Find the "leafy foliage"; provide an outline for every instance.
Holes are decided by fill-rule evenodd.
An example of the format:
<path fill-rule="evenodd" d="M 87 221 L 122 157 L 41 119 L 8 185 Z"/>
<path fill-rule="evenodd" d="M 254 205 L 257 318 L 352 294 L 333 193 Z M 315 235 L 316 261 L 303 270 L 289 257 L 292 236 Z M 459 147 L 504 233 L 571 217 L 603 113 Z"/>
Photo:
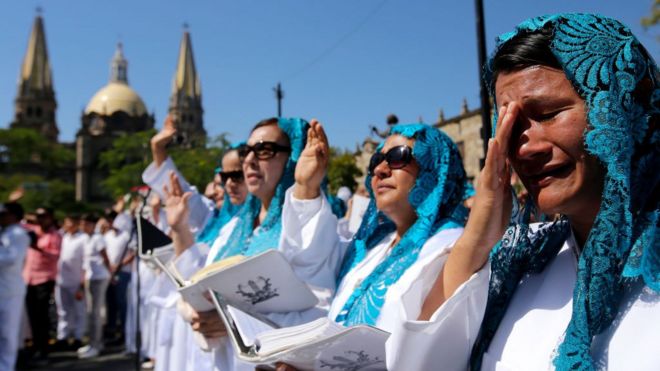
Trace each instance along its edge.
<path fill-rule="evenodd" d="M 354 191 L 357 185 L 355 178 L 362 175 L 362 171 L 357 166 L 355 160 L 354 155 L 348 151 L 343 151 L 333 147 L 330 151 L 330 158 L 328 168 L 328 174 L 329 190 L 334 195 L 341 186 L 345 186 L 351 189 L 352 193 Z"/>
<path fill-rule="evenodd" d="M 21 128 L 11 128 L 9 129 L 0 129 L 0 169 L 5 172 L 10 173 L 20 172 L 38 165 L 41 168 L 46 172 L 47 176 L 53 176 L 59 172 L 64 168 L 73 168 L 75 161 L 75 154 L 74 150 L 63 145 L 63 144 L 50 142 L 37 132 L 31 129 Z"/>
<path fill-rule="evenodd" d="M 103 152 L 100 156 L 100 165 L 109 170 L 109 176 L 103 181 L 103 185 L 112 196 L 116 197 L 127 193 L 131 188 L 142 184 L 141 174 L 152 161 L 149 142 L 151 137 L 156 134 L 156 130 L 149 130 L 117 138 L 110 149 Z M 230 146 L 226 134 L 222 134 L 208 141 L 207 147 L 199 147 L 190 149 L 174 148 L 168 151 L 180 171 L 189 183 L 195 185 L 202 191 L 206 184 L 211 180 L 214 169 L 218 166 L 222 154 Z"/>
<path fill-rule="evenodd" d="M 0 199 L 7 200 L 11 192 L 19 188 L 24 189 L 24 194 L 20 201 L 25 210 L 30 211 L 40 207 L 51 207 L 60 213 L 73 212 L 79 212 L 83 209 L 87 209 L 87 205 L 81 205 L 73 203 L 75 192 L 73 183 L 63 181 L 59 179 L 47 179 L 38 175 L 21 174 L 19 173 L 6 177 L 0 184 Z"/>

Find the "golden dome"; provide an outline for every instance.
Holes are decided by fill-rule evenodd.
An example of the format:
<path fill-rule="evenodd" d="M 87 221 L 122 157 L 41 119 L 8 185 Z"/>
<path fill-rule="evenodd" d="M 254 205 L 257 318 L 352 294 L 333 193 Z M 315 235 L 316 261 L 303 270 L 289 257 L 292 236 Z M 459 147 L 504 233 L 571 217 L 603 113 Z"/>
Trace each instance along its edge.
<path fill-rule="evenodd" d="M 139 117 L 147 113 L 144 103 L 137 93 L 129 86 L 123 82 L 117 82 L 113 81 L 98 91 L 92 98 L 85 109 L 85 114 L 95 113 L 100 115 L 109 116 L 118 111 L 122 111 L 131 116 Z"/>

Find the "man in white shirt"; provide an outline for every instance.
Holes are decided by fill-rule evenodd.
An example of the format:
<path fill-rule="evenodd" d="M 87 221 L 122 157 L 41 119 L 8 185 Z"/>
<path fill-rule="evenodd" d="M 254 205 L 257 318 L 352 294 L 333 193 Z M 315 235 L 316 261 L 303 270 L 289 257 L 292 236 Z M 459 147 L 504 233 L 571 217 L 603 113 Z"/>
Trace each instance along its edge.
<path fill-rule="evenodd" d="M 76 349 L 81 347 L 81 342 L 85 327 L 84 277 L 83 267 L 85 235 L 79 231 L 79 217 L 70 215 L 65 217 L 62 229 L 63 236 L 56 280 L 55 295 L 58 317 L 57 335 L 58 343 L 62 348 L 69 348 L 68 341 L 71 336 L 75 339 L 70 348 Z"/>
<path fill-rule="evenodd" d="M 78 349 L 78 354 L 80 358 L 90 358 L 98 356 L 103 347 L 101 314 L 101 310 L 105 305 L 105 297 L 110 277 L 110 264 L 106 251 L 103 236 L 95 232 L 95 228 L 98 218 L 93 215 L 84 215 L 81 219 L 81 228 L 85 235 L 84 250 L 84 260 L 85 283 L 89 332 L 90 341 L 88 345 Z"/>
<path fill-rule="evenodd" d="M 19 223 L 23 217 L 23 208 L 17 203 L 12 202 L 0 205 L 0 330 L 0 370 L 14 370 L 19 341 L 19 333 L 26 289 L 26 285 L 22 277 L 22 272 L 26 254 L 30 241 L 27 231 L 21 227 Z"/>
<path fill-rule="evenodd" d="M 105 215 L 109 227 L 103 236 L 110 265 L 112 277 L 106 294 L 107 312 L 106 332 L 112 336 L 116 340 L 122 340 L 126 321 L 127 305 L 127 289 L 131 279 L 131 263 L 135 256 L 134 246 L 130 242 L 131 235 L 129 231 L 118 228 L 122 223 L 121 218 L 115 211 L 111 211 Z"/>

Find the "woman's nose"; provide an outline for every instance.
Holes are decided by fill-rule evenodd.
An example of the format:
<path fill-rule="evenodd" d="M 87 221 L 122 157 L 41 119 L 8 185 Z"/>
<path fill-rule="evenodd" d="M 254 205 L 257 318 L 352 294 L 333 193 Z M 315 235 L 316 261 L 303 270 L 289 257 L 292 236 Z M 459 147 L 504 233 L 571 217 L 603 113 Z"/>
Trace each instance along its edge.
<path fill-rule="evenodd" d="M 377 165 L 374 170 L 374 175 L 379 178 L 383 179 L 388 177 L 391 175 L 391 171 L 386 161 L 383 161 Z"/>
<path fill-rule="evenodd" d="M 526 160 L 535 159 L 551 155 L 552 151 L 552 143 L 546 138 L 545 131 L 541 124 L 529 120 L 524 118 L 519 118 L 519 120 L 516 124 L 517 128 L 513 131 L 511 140 L 512 149 L 511 154 L 515 156 L 517 159 Z"/>

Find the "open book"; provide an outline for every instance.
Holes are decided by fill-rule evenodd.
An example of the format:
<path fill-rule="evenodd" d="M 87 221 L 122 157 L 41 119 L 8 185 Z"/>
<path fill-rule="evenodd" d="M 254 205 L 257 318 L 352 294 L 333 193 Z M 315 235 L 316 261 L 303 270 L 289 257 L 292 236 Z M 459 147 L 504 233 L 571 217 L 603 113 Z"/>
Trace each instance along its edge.
<path fill-rule="evenodd" d="M 389 336 L 388 332 L 366 325 L 353 326 L 346 328 L 325 317 L 297 326 L 275 329 L 230 305 L 220 293 L 209 290 L 214 304 L 225 325 L 236 354 L 241 360 L 256 364 L 274 364 L 278 362 L 284 362 L 300 370 L 385 370 L 385 342 Z"/>
<path fill-rule="evenodd" d="M 270 250 L 251 257 L 234 256 L 212 264 L 202 269 L 195 274 L 179 288 L 179 292 L 185 301 L 198 311 L 207 311 L 215 309 L 207 292 L 210 288 L 218 292 L 229 302 L 240 308 L 247 308 L 250 312 L 264 313 L 301 311 L 314 307 L 319 300 L 310 287 L 297 276 L 284 256 L 277 250 Z"/>

